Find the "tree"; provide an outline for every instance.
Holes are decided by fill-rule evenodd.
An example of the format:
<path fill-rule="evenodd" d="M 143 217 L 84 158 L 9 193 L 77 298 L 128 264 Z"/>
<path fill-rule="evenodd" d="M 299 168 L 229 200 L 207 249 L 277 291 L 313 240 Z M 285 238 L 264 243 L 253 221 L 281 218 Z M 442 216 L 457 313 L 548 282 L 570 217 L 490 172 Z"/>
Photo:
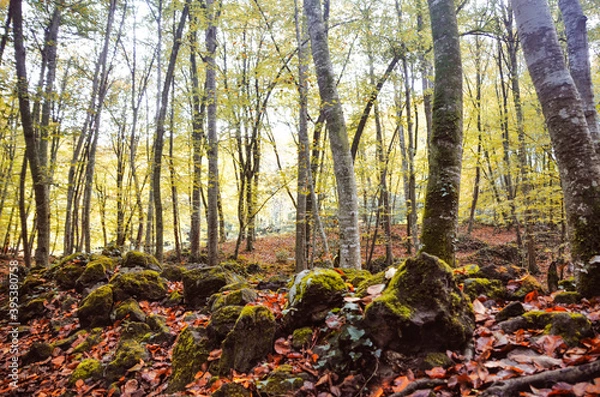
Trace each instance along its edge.
<path fill-rule="evenodd" d="M 432 132 L 429 156 L 429 175 L 426 194 L 421 241 L 423 251 L 437 256 L 452 266 L 455 264 L 455 242 L 458 224 L 458 211 L 462 157 L 462 72 L 460 46 L 454 1 L 450 0 L 428 0 L 432 28 L 435 72 L 432 124 Z"/>
<path fill-rule="evenodd" d="M 513 7 L 527 65 L 541 105 L 555 153 L 560 174 L 565 203 L 565 208 L 573 258 L 578 265 L 579 271 L 579 290 L 585 296 L 600 295 L 600 267 L 597 259 L 600 252 L 600 241 L 597 237 L 600 233 L 600 164 L 586 120 L 584 107 L 575 84 L 565 64 L 563 55 L 552 20 L 549 8 L 545 0 L 512 0 Z"/>
<path fill-rule="evenodd" d="M 338 196 L 338 215 L 340 231 L 340 266 L 347 268 L 361 268 L 360 245 L 360 237 L 358 221 L 358 197 L 353 164 L 342 107 L 337 91 L 321 7 L 319 0 L 305 0 L 304 4 L 311 44 L 312 55 L 315 66 L 321 101 L 329 133 L 329 138 L 335 173 Z"/>

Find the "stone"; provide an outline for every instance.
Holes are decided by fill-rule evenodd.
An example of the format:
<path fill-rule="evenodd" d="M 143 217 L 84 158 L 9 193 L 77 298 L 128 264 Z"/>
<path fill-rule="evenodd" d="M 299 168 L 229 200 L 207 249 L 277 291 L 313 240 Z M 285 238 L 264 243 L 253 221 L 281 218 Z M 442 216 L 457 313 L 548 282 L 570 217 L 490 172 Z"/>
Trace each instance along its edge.
<path fill-rule="evenodd" d="M 525 313 L 525 308 L 521 302 L 516 301 L 510 303 L 503 308 L 496 316 L 496 321 L 499 322 L 505 321 L 505 320 L 519 316 Z"/>
<path fill-rule="evenodd" d="M 251 397 L 252 393 L 241 385 L 236 383 L 230 382 L 232 383 L 225 383 L 220 387 L 212 393 L 212 397 Z"/>
<path fill-rule="evenodd" d="M 114 267 L 111 260 L 105 257 L 93 261 L 87 264 L 83 272 L 77 279 L 75 283 L 75 289 L 79 292 L 83 292 L 87 288 L 94 286 L 95 284 L 108 282 L 108 271 L 111 267 L 110 266 Z"/>
<path fill-rule="evenodd" d="M 161 276 L 167 280 L 177 282 L 182 281 L 183 273 L 186 269 L 184 267 L 179 265 L 165 264 L 162 269 Z"/>
<path fill-rule="evenodd" d="M 115 301 L 121 301 L 131 297 L 140 300 L 156 301 L 164 299 L 167 295 L 168 291 L 165 280 L 161 278 L 158 272 L 151 270 L 144 270 L 135 272 L 121 273 L 117 274 L 111 279 L 110 283 L 113 287 Z"/>
<path fill-rule="evenodd" d="M 169 381 L 167 392 L 171 393 L 184 390 L 186 385 L 194 380 L 196 373 L 202 369 L 203 364 L 207 363 L 211 351 L 218 346 L 208 337 L 205 329 L 188 326 L 179 335 L 176 341 L 173 349 L 172 362 L 172 372 Z"/>
<path fill-rule="evenodd" d="M 158 272 L 162 272 L 162 266 L 154 256 L 142 252 L 136 251 L 129 251 L 125 256 L 121 265 L 122 268 L 135 268 L 148 270 L 152 270 Z"/>
<path fill-rule="evenodd" d="M 415 258 L 409 258 L 399 268 L 382 294 L 365 308 L 365 325 L 370 336 L 380 348 L 394 350 L 404 355 L 463 349 L 471 339 L 475 326 L 474 315 L 471 303 L 458 287 L 454 279 L 452 270 L 447 264 L 436 257 L 423 253 Z"/>
<path fill-rule="evenodd" d="M 101 379 L 103 374 L 103 370 L 101 362 L 95 359 L 89 358 L 81 361 L 77 366 L 71 375 L 69 382 L 70 385 L 74 385 L 78 380 L 85 380 L 89 379 L 96 380 Z"/>
<path fill-rule="evenodd" d="M 34 342 L 29 350 L 22 356 L 21 361 L 22 365 L 27 365 L 36 362 L 42 361 L 52 356 L 55 347 L 49 343 L 43 342 Z"/>
<path fill-rule="evenodd" d="M 244 306 L 249 303 L 254 302 L 258 298 L 258 294 L 255 290 L 248 288 L 243 288 L 235 290 L 222 292 L 212 295 L 209 301 L 211 308 L 211 313 L 222 307 L 227 306 Z"/>
<path fill-rule="evenodd" d="M 577 346 L 580 340 L 584 338 L 593 336 L 592 324 L 585 316 L 579 313 L 558 312 L 530 311 L 518 317 L 499 323 L 499 327 L 506 332 L 514 332 L 520 329 L 543 329 L 545 334 L 561 336 L 567 345 L 571 347 Z"/>
<path fill-rule="evenodd" d="M 300 350 L 309 346 L 312 341 L 313 333 L 313 329 L 310 327 L 305 327 L 294 330 L 292 337 L 292 345 L 296 350 Z"/>
<path fill-rule="evenodd" d="M 109 285 L 105 285 L 99 287 L 90 293 L 81 303 L 78 309 L 77 314 L 82 328 L 90 328 L 103 326 L 111 324 L 110 314 L 113 306 L 113 288 Z"/>
<path fill-rule="evenodd" d="M 135 299 L 129 298 L 117 305 L 111 314 L 111 319 L 114 321 L 126 319 L 130 319 L 131 321 L 144 322 L 146 321 L 146 316 Z"/>
<path fill-rule="evenodd" d="M 503 299 L 506 294 L 504 287 L 501 281 L 493 279 L 492 280 L 485 278 L 468 278 L 463 280 L 463 291 L 471 300 L 471 301 L 482 295 L 492 299 Z"/>
<path fill-rule="evenodd" d="M 219 267 L 201 267 L 185 271 L 183 274 L 184 300 L 187 307 L 195 309 L 206 306 L 207 302 L 207 298 L 216 293 L 224 286 L 237 281 L 241 281 L 231 273 L 226 271 Z"/>
<path fill-rule="evenodd" d="M 150 357 L 145 347 L 140 343 L 133 339 L 129 339 L 120 341 L 112 361 L 110 361 L 105 370 L 105 376 L 109 382 L 115 381 L 126 374 L 128 370 L 140 362 L 140 360 L 148 361 Z"/>
<path fill-rule="evenodd" d="M 210 336 L 216 340 L 221 342 L 233 328 L 242 310 L 242 306 L 225 306 L 213 312 L 209 323 L 207 326 L 207 330 Z"/>

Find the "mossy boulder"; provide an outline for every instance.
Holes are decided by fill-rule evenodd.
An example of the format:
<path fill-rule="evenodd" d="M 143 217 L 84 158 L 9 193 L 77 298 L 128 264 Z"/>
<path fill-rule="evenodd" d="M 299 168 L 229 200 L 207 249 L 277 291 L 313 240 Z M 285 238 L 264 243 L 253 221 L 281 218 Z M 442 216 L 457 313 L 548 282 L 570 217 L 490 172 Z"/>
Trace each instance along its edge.
<path fill-rule="evenodd" d="M 74 347 L 73 352 L 76 353 L 82 353 L 89 352 L 92 348 L 100 343 L 102 339 L 102 328 L 99 327 L 92 329 L 88 336 L 87 336 L 83 342 Z"/>
<path fill-rule="evenodd" d="M 28 351 L 21 357 L 21 361 L 22 365 L 27 365 L 31 363 L 42 361 L 52 356 L 55 347 L 52 344 L 44 342 L 34 342 Z"/>
<path fill-rule="evenodd" d="M 164 264 L 161 274 L 162 277 L 170 281 L 176 281 L 174 282 L 182 281 L 183 273 L 185 270 L 184 266 L 169 264 Z"/>
<path fill-rule="evenodd" d="M 578 292 L 570 291 L 563 291 L 565 292 L 561 292 L 554 296 L 554 303 L 561 304 L 575 304 L 579 302 L 581 300 L 582 296 Z"/>
<path fill-rule="evenodd" d="M 65 290 L 74 289 L 76 285 L 76 282 L 83 273 L 85 269 L 86 264 L 81 262 L 74 263 L 68 263 L 64 265 L 57 265 L 60 267 L 54 271 L 54 278 L 59 288 Z"/>
<path fill-rule="evenodd" d="M 216 293 L 223 287 L 229 284 L 238 281 L 242 281 L 235 274 L 227 271 L 222 268 L 218 267 L 202 267 L 189 270 L 183 273 L 184 300 L 186 305 L 191 308 L 199 308 L 207 305 L 207 298 Z"/>
<path fill-rule="evenodd" d="M 496 321 L 501 322 L 514 317 L 520 316 L 525 313 L 525 308 L 521 302 L 515 301 L 517 302 L 512 302 L 505 306 L 496 316 Z"/>
<path fill-rule="evenodd" d="M 249 303 L 254 302 L 258 298 L 258 294 L 255 290 L 248 288 L 237 289 L 237 290 L 221 292 L 216 294 L 212 295 L 209 301 L 211 306 L 211 312 L 225 306 L 244 306 Z"/>
<path fill-rule="evenodd" d="M 20 287 L 19 292 L 22 296 L 34 293 L 43 290 L 43 287 L 47 281 L 41 274 L 37 273 L 27 275 Z"/>
<path fill-rule="evenodd" d="M 286 287 L 289 281 L 289 277 L 284 275 L 273 275 L 267 279 L 259 282 L 256 288 L 259 290 L 267 290 L 276 291 Z"/>
<path fill-rule="evenodd" d="M 503 299 L 507 294 L 501 281 L 497 280 L 492 280 L 485 278 L 468 278 L 463 280 L 463 291 L 471 300 L 471 301 L 482 295 L 492 299 Z"/>
<path fill-rule="evenodd" d="M 103 374 L 103 368 L 101 362 L 95 359 L 89 358 L 81 361 L 77 366 L 71 375 L 69 382 L 72 386 L 79 380 L 85 380 L 89 379 L 96 380 L 101 379 Z"/>
<path fill-rule="evenodd" d="M 236 322 L 232 331 L 226 337 L 222 344 L 222 354 L 219 371 L 222 374 L 228 374 L 231 368 L 242 373 L 246 373 L 260 361 L 265 358 L 272 350 L 276 327 L 275 319 L 272 312 L 267 308 L 263 306 L 246 306 L 242 310 Z"/>
<path fill-rule="evenodd" d="M 370 271 L 362 269 L 355 269 L 349 268 L 347 269 L 343 269 L 343 273 L 342 278 L 348 283 L 356 287 L 361 283 L 366 280 L 372 277 L 372 275 Z"/>
<path fill-rule="evenodd" d="M 516 281 L 516 284 L 510 283 L 508 284 L 507 288 L 512 298 L 517 299 L 524 299 L 526 295 L 533 291 L 537 291 L 543 294 L 545 292 L 545 288 L 541 284 L 533 275 L 527 275 Z M 511 285 L 513 290 L 515 292 L 511 292 Z M 517 286 L 516 290 L 513 289 Z"/>
<path fill-rule="evenodd" d="M 209 323 L 207 326 L 207 330 L 210 336 L 216 340 L 221 342 L 233 328 L 242 310 L 242 306 L 224 306 L 213 312 Z"/>
<path fill-rule="evenodd" d="M 569 277 L 559 281 L 559 289 L 566 291 L 576 291 L 577 287 L 576 282 L 574 277 Z"/>
<path fill-rule="evenodd" d="M 136 251 L 129 251 L 125 256 L 120 267 L 125 268 L 132 268 L 152 270 L 158 272 L 162 272 L 162 266 L 154 256 L 142 252 Z"/>
<path fill-rule="evenodd" d="M 110 316 L 113 306 L 113 288 L 109 285 L 105 285 L 99 287 L 90 293 L 81 303 L 78 309 L 77 314 L 82 328 L 97 327 L 108 325 L 112 323 Z"/>
<path fill-rule="evenodd" d="M 168 290 L 165 280 L 160 276 L 158 272 L 151 270 L 144 270 L 126 273 L 120 273 L 116 275 L 111 279 L 110 283 L 113 287 L 114 291 L 114 297 L 117 302 L 132 297 L 141 300 L 155 301 L 164 299 L 167 295 Z"/>
<path fill-rule="evenodd" d="M 545 334 L 558 335 L 562 337 L 566 344 L 572 347 L 577 345 L 582 338 L 593 336 L 592 323 L 582 314 L 578 313 L 558 312 L 531 311 L 526 313 L 522 316 L 507 320 L 499 324 L 500 328 L 506 332 L 514 332 L 519 329 L 543 329 Z"/>
<path fill-rule="evenodd" d="M 415 258 L 409 258 L 400 267 L 382 294 L 365 308 L 365 324 L 371 337 L 379 347 L 394 350 L 403 354 L 442 352 L 464 348 L 471 339 L 475 325 L 472 305 L 458 287 L 454 279 L 452 270 L 447 264 L 436 257 L 423 253 Z"/>
<path fill-rule="evenodd" d="M 291 365 L 281 365 L 271 372 L 267 378 L 262 382 L 259 389 L 260 393 L 272 397 L 281 397 L 293 395 L 295 394 L 293 393 L 303 386 L 305 379 L 299 374 L 294 374 L 293 369 Z"/>
<path fill-rule="evenodd" d="M 26 302 L 19 308 L 18 317 L 20 322 L 24 323 L 30 320 L 44 317 L 48 311 L 45 306 L 45 302 L 48 300 L 48 296 L 41 296 L 30 300 Z"/>
<path fill-rule="evenodd" d="M 149 342 L 161 344 L 164 343 L 171 344 L 175 340 L 176 336 L 170 332 L 170 330 L 167 325 L 165 317 L 155 314 L 150 314 L 146 319 L 146 323 L 150 328 L 153 333 L 150 337 Z"/>
<path fill-rule="evenodd" d="M 112 265 L 112 260 L 104 257 L 104 258 L 93 261 L 87 264 L 84 270 L 77 280 L 76 279 L 75 287 L 78 292 L 83 292 L 87 288 L 89 288 L 99 283 L 108 281 L 108 273 L 109 267 L 107 267 L 107 262 L 110 262 Z"/>
<path fill-rule="evenodd" d="M 142 360 L 146 361 L 150 359 L 150 356 L 145 347 L 137 341 L 133 339 L 128 339 L 120 341 L 112 361 L 110 361 L 105 370 L 105 376 L 109 382 L 115 381 L 126 374 L 127 370 L 137 364 Z"/>
<path fill-rule="evenodd" d="M 114 321 L 118 320 L 129 319 L 133 321 L 144 322 L 146 321 L 146 316 L 140 307 L 138 302 L 134 298 L 129 298 L 117 305 L 111 314 L 111 319 Z"/>
<path fill-rule="evenodd" d="M 302 271 L 296 275 L 290 288 L 288 296 L 288 302 L 283 320 L 284 326 L 291 330 L 295 329 L 302 326 L 315 324 L 323 321 L 331 309 L 339 307 L 343 304 L 343 296 L 347 291 L 347 287 L 340 274 L 331 269 L 316 269 Z"/>
<path fill-rule="evenodd" d="M 454 363 L 448 356 L 445 352 L 432 352 L 427 354 L 424 358 L 420 366 L 423 370 L 428 370 L 437 367 L 447 368 L 454 364 Z"/>
<path fill-rule="evenodd" d="M 232 383 L 226 383 L 224 384 L 212 393 L 212 397 L 251 397 L 252 393 L 241 385 L 236 383 L 230 382 Z"/>
<path fill-rule="evenodd" d="M 313 333 L 313 329 L 310 327 L 304 327 L 294 330 L 292 337 L 292 345 L 296 350 L 300 350 L 305 347 L 309 346 L 312 341 Z"/>
<path fill-rule="evenodd" d="M 184 301 L 183 295 L 177 290 L 172 290 L 174 291 L 170 292 L 165 301 L 164 304 L 165 307 L 172 307 L 177 306 L 183 304 L 183 299 Z"/>
<path fill-rule="evenodd" d="M 121 333 L 121 341 L 126 340 L 134 340 L 140 342 L 146 342 L 150 338 L 151 334 L 151 330 L 150 326 L 145 323 L 134 321 L 125 320 L 122 324 Z"/>
<path fill-rule="evenodd" d="M 355 291 L 356 296 L 363 297 L 368 295 L 367 291 L 369 287 L 379 284 L 386 284 L 390 281 L 386 277 L 385 272 L 382 271 L 371 276 L 362 281 L 356 286 Z"/>
<path fill-rule="evenodd" d="M 202 328 L 186 327 L 179 335 L 174 346 L 172 358 L 172 372 L 169 381 L 167 392 L 171 393 L 184 390 L 186 385 L 192 381 L 196 373 L 201 370 L 203 365 L 207 362 L 211 351 L 217 347 L 207 335 L 206 330 Z"/>

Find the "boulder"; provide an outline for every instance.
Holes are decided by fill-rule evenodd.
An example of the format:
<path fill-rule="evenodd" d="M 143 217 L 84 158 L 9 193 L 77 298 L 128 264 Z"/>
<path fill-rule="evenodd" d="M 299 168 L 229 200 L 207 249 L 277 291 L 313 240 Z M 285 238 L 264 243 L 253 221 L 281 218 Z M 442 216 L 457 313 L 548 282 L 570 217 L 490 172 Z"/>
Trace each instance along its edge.
<path fill-rule="evenodd" d="M 114 266 L 110 258 L 103 257 L 87 264 L 83 272 L 77 279 L 75 283 L 75 289 L 79 292 L 83 292 L 87 288 L 89 288 L 99 283 L 106 282 L 108 281 L 108 270 L 113 268 Z"/>
<path fill-rule="evenodd" d="M 141 300 L 155 301 L 164 299 L 167 295 L 168 290 L 165 280 L 161 278 L 158 272 L 150 270 L 137 271 L 117 274 L 111 279 L 110 283 L 114 290 L 114 297 L 116 301 L 121 301 L 131 297 Z"/>
<path fill-rule="evenodd" d="M 231 368 L 242 373 L 246 373 L 252 369 L 259 361 L 265 358 L 272 351 L 276 327 L 275 319 L 273 314 L 269 309 L 264 306 L 246 306 L 242 310 L 235 324 L 233 329 L 227 336 L 221 345 L 223 350 L 221 358 L 219 372 L 222 374 L 228 374 Z"/>
<path fill-rule="evenodd" d="M 554 296 L 554 303 L 559 304 L 574 304 L 578 303 L 581 299 L 582 297 L 578 292 L 570 291 L 564 291 L 559 293 Z"/>
<path fill-rule="evenodd" d="M 133 321 L 142 322 L 146 322 L 146 316 L 135 299 L 129 298 L 117 305 L 111 314 L 111 318 L 113 321 L 126 319 L 127 318 Z"/>
<path fill-rule="evenodd" d="M 168 280 L 177 282 L 182 281 L 183 273 L 185 270 L 184 266 L 168 264 L 164 264 L 162 269 L 161 276 L 162 277 Z"/>
<path fill-rule="evenodd" d="M 483 278 L 468 278 L 463 280 L 463 292 L 469 297 L 471 301 L 482 295 L 492 299 L 503 299 L 506 294 L 502 282 L 498 280 Z"/>
<path fill-rule="evenodd" d="M 110 361 L 105 370 L 105 376 L 109 382 L 112 382 L 127 374 L 127 370 L 138 364 L 142 360 L 146 361 L 150 359 L 150 356 L 145 347 L 140 343 L 133 339 L 128 339 L 126 340 L 121 340 L 117 348 L 112 361 Z"/>
<path fill-rule="evenodd" d="M 121 265 L 122 268 L 127 268 L 152 270 L 158 272 L 162 272 L 162 267 L 156 258 L 149 254 L 137 251 L 129 251 L 125 256 L 123 261 Z"/>
<path fill-rule="evenodd" d="M 27 365 L 36 362 L 42 361 L 52 356 L 54 350 L 54 346 L 48 343 L 44 342 L 34 342 L 28 351 L 21 357 L 21 361 L 22 365 Z"/>
<path fill-rule="evenodd" d="M 241 385 L 236 383 L 230 382 L 232 383 L 225 383 L 212 393 L 212 397 L 251 397 L 252 393 Z"/>
<path fill-rule="evenodd" d="M 496 316 L 496 321 L 499 322 L 505 321 L 505 320 L 519 316 L 525 313 L 525 308 L 521 302 L 516 301 L 510 303 L 501 310 Z"/>
<path fill-rule="evenodd" d="M 576 346 L 582 338 L 593 336 L 592 324 L 584 315 L 579 313 L 557 312 L 531 311 L 519 316 L 500 323 L 499 326 L 504 332 L 514 332 L 520 329 L 543 329 L 545 334 L 556 335 L 561 336 L 567 345 L 571 347 Z"/>
<path fill-rule="evenodd" d="M 113 306 L 113 288 L 109 285 L 105 285 L 99 287 L 90 293 L 81 303 L 78 309 L 77 314 L 82 328 L 98 327 L 111 324 L 110 314 Z"/>
<path fill-rule="evenodd" d="M 343 304 L 343 296 L 347 291 L 347 287 L 340 274 L 331 269 L 315 269 L 313 270 L 305 270 L 297 274 L 289 291 L 288 298 L 288 302 L 283 321 L 285 327 L 291 331 L 299 327 L 320 323 L 326 318 L 327 314 L 331 309 L 339 307 Z"/>
<path fill-rule="evenodd" d="M 95 346 L 99 344 L 102 340 L 102 333 L 103 329 L 99 327 L 92 329 L 90 333 L 86 337 L 84 341 L 74 347 L 73 350 L 74 353 L 83 353 L 88 352 Z M 82 331 L 85 332 L 87 331 Z"/>
<path fill-rule="evenodd" d="M 89 358 L 81 361 L 77 366 L 71 375 L 69 382 L 70 385 L 74 385 L 78 380 L 85 380 L 89 379 L 96 380 L 102 378 L 103 370 L 101 362 L 95 359 Z"/>
<path fill-rule="evenodd" d="M 259 390 L 261 394 L 265 394 L 271 397 L 283 397 L 293 395 L 295 394 L 293 393 L 302 387 L 306 378 L 306 373 L 294 373 L 293 367 L 290 365 L 280 365 L 272 371 L 266 379 L 262 382 L 261 382 Z"/>
<path fill-rule="evenodd" d="M 379 347 L 394 350 L 403 354 L 412 354 L 437 352 L 464 348 L 471 339 L 475 326 L 473 310 L 468 298 L 463 294 L 456 284 L 452 270 L 447 264 L 436 257 L 423 253 L 417 257 L 408 259 L 400 267 L 382 294 L 365 308 L 365 325 L 371 337 Z"/>
<path fill-rule="evenodd" d="M 166 318 L 162 316 L 155 314 L 150 314 L 146 319 L 146 323 L 150 328 L 153 333 L 150 337 L 149 342 L 152 343 L 159 343 L 157 344 L 166 343 L 169 345 L 174 341 L 176 336 L 170 332 L 170 330 L 166 323 Z"/>
<path fill-rule="evenodd" d="M 172 360 L 172 372 L 169 381 L 167 392 L 171 393 L 184 390 L 186 385 L 194 380 L 196 374 L 208 360 L 211 351 L 217 347 L 207 335 L 206 330 L 202 328 L 186 327 L 180 334 L 177 339 L 173 349 Z"/>
<path fill-rule="evenodd" d="M 241 289 L 226 291 L 222 292 L 212 295 L 209 301 L 211 308 L 211 312 L 215 311 L 220 308 L 226 306 L 244 306 L 249 303 L 254 302 L 258 298 L 258 294 L 255 290 L 248 288 L 241 288 Z"/>
<path fill-rule="evenodd" d="M 213 312 L 209 323 L 207 326 L 207 330 L 211 338 L 212 338 L 220 343 L 233 328 L 242 310 L 242 306 L 224 306 Z"/>
<path fill-rule="evenodd" d="M 583 297 L 590 298 L 597 296 L 600 296 L 600 256 L 596 255 L 591 258 L 589 262 L 581 271 L 582 274 L 578 277 L 577 290 Z"/>
<path fill-rule="evenodd" d="M 125 320 L 122 324 L 121 333 L 121 341 L 128 340 L 134 340 L 140 342 L 146 342 L 150 338 L 151 334 L 151 330 L 150 326 L 145 323 L 134 321 Z"/>
<path fill-rule="evenodd" d="M 33 319 L 38 319 L 46 316 L 48 311 L 45 306 L 45 302 L 51 298 L 51 294 L 46 294 L 46 295 L 35 298 L 28 301 L 23 304 L 20 308 L 18 314 L 18 318 L 21 323 L 25 323 Z"/>
<path fill-rule="evenodd" d="M 309 347 L 312 341 L 313 337 L 313 329 L 310 327 L 304 327 L 294 330 L 292 337 L 292 345 L 295 349 L 299 351 L 303 348 Z"/>
<path fill-rule="evenodd" d="M 224 270 L 220 267 L 200 267 L 183 272 L 184 301 L 189 308 L 198 308 L 206 306 L 207 302 L 207 298 L 216 293 L 223 287 L 229 284 L 238 281 L 242 281 L 235 274 Z"/>
<path fill-rule="evenodd" d="M 520 300 L 524 299 L 526 295 L 533 291 L 537 291 L 543 294 L 546 290 L 544 288 L 536 278 L 531 275 L 527 275 L 519 279 L 512 281 L 507 284 L 507 290 L 511 298 Z"/>
<path fill-rule="evenodd" d="M 60 289 L 67 290 L 75 288 L 77 279 L 83 274 L 86 264 L 79 262 L 75 263 L 68 263 L 64 265 L 58 265 L 61 267 L 54 272 L 54 278 L 56 282 Z"/>

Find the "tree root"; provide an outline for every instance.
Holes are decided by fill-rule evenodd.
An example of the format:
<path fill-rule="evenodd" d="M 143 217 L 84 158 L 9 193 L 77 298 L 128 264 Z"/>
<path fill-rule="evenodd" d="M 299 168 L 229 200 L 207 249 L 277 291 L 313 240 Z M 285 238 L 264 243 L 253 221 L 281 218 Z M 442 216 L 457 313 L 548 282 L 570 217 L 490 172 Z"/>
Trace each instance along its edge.
<path fill-rule="evenodd" d="M 425 378 L 416 380 L 408 385 L 404 390 L 394 393 L 388 397 L 404 397 L 409 395 L 413 393 L 418 390 L 426 389 L 430 388 L 434 388 L 438 386 L 445 385 L 447 384 L 447 380 L 439 379 L 434 379 Z"/>
<path fill-rule="evenodd" d="M 538 388 L 545 387 L 550 387 L 558 382 L 575 383 L 592 380 L 600 375 L 600 361 L 595 361 L 586 364 L 539 373 L 532 375 L 494 382 L 490 387 L 483 391 L 480 397 L 502 397 L 512 395 L 519 391 L 526 390 L 530 385 Z"/>

